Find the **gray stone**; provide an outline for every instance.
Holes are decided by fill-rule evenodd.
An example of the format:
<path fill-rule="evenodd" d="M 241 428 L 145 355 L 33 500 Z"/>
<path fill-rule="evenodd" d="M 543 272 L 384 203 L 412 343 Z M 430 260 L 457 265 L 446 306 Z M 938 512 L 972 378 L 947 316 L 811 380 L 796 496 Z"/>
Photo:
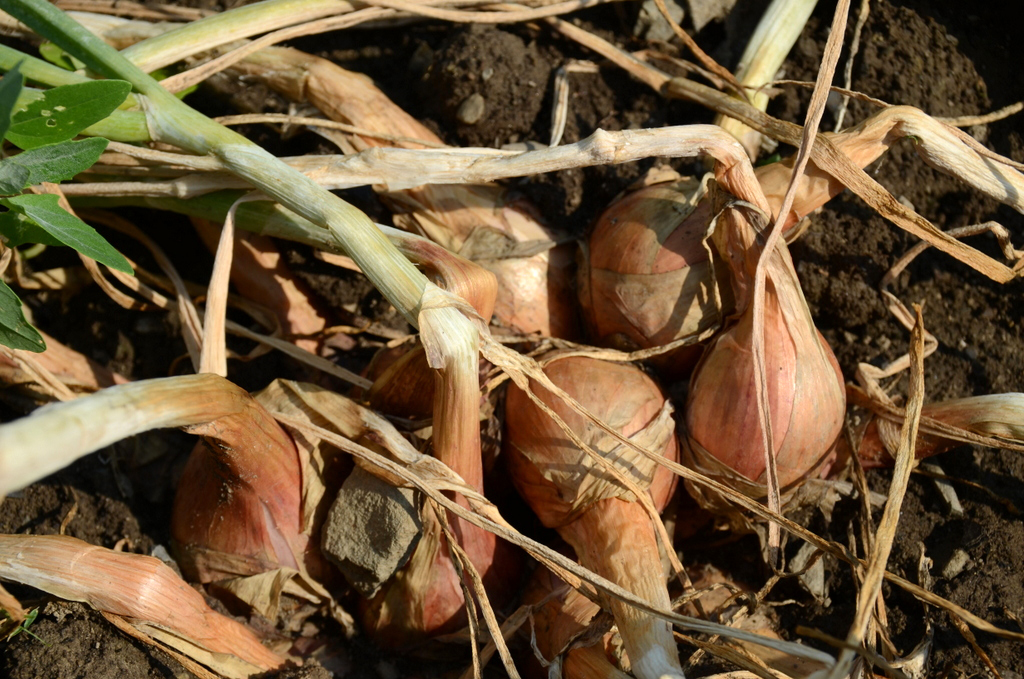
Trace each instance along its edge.
<path fill-rule="evenodd" d="M 322 549 L 325 555 L 342 573 L 351 585 L 365 596 L 370 597 L 408 561 L 419 539 L 422 527 L 415 492 L 410 489 L 398 489 L 357 466 L 343 484 L 329 511 L 322 534 Z"/>
<path fill-rule="evenodd" d="M 687 0 L 689 14 L 695 30 L 699 32 L 703 29 L 706 24 L 714 21 L 723 19 L 731 10 L 735 4 L 737 0 Z"/>
<path fill-rule="evenodd" d="M 478 93 L 474 93 L 465 98 L 459 107 L 456 116 L 459 122 L 469 125 L 474 125 L 483 119 L 486 107 L 486 102 L 483 96 Z"/>
<path fill-rule="evenodd" d="M 676 34 L 657 6 L 655 0 L 646 0 L 642 5 L 632 32 L 637 37 L 649 40 L 670 41 Z M 664 0 L 669 15 L 677 24 L 681 24 L 684 16 L 684 10 L 673 0 Z"/>

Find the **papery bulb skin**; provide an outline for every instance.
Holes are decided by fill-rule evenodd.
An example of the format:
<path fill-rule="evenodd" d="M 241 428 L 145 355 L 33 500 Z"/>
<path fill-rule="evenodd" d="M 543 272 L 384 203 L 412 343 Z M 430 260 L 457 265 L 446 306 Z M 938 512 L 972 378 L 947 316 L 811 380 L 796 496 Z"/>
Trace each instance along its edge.
<path fill-rule="evenodd" d="M 575 339 L 579 336 L 579 323 L 573 297 L 573 267 L 574 248 L 570 243 L 556 244 L 562 237 L 544 224 L 534 207 L 500 185 L 428 185 L 404 191 L 382 194 L 382 199 L 393 212 L 396 225 L 424 236 L 491 271 L 497 277 L 498 291 L 492 320 L 497 326 L 516 333 Z"/>
<path fill-rule="evenodd" d="M 429 417 L 432 413 L 434 394 L 434 375 L 426 361 L 426 357 L 422 346 L 418 345 L 413 347 L 406 346 L 389 349 L 377 354 L 372 361 L 366 376 L 374 381 L 366 397 L 372 408 L 381 412 L 412 419 Z"/>
<path fill-rule="evenodd" d="M 714 277 L 723 282 L 728 275 L 716 258 L 713 270 L 703 240 L 713 214 L 707 195 L 694 204 L 692 198 L 700 183 L 690 179 L 645 186 L 618 199 L 598 218 L 588 239 L 577 278 L 586 329 L 595 343 L 625 350 L 642 349 L 662 345 L 715 326 L 735 308 L 731 287 L 720 283 L 715 296 Z M 788 239 L 796 236 L 799 221 L 845 189 L 843 184 L 811 163 L 801 178 L 795 200 L 782 226 Z M 886 128 L 864 124 L 827 138 L 859 166 L 864 167 L 879 157 L 893 141 Z M 773 217 L 778 214 L 791 178 L 795 156 L 757 169 L 754 173 Z M 673 359 L 691 365 L 700 355 L 693 351 Z"/>
<path fill-rule="evenodd" d="M 609 632 L 589 645 L 569 647 L 578 640 L 601 610 L 600 606 L 564 583 L 546 568 L 539 566 L 534 572 L 523 594 L 522 601 L 523 605 L 535 605 L 545 602 L 533 613 L 532 633 L 541 656 L 551 663 L 559 653 L 564 653 L 561 676 L 565 679 L 628 679 L 628 675 L 618 668 L 607 650 L 613 635 Z M 537 679 L 547 679 L 548 671 L 539 664 L 533 653 L 528 653 L 518 664 L 526 669 L 526 674 Z"/>
<path fill-rule="evenodd" d="M 302 472 L 298 451 L 292 439 L 257 402 L 252 401 L 239 415 L 222 418 L 196 432 L 204 435 L 192 452 L 179 483 L 172 513 L 171 532 L 179 562 L 189 579 L 206 582 L 242 575 L 251 575 L 283 567 L 305 570 L 314 578 L 323 579 L 326 567 L 318 548 L 302 530 Z"/>
<path fill-rule="evenodd" d="M 246 298 L 263 306 L 276 316 L 286 337 L 291 337 L 296 345 L 316 355 L 321 350 L 323 341 L 318 337 L 327 325 L 328 312 L 320 308 L 316 297 L 304 282 L 297 277 L 285 261 L 276 245 L 271 238 L 250 233 L 240 233 L 235 236 L 230 277 L 232 284 Z M 216 254 L 222 226 L 201 218 L 192 218 L 192 223 L 203 242 L 212 253 Z"/>
<path fill-rule="evenodd" d="M 500 281 L 494 319 L 497 324 L 514 332 L 572 339 L 578 338 L 578 322 L 572 298 L 572 244 L 550 246 L 566 239 L 545 225 L 535 209 L 523 199 L 512 197 L 507 189 L 495 184 L 471 185 L 427 185 L 396 191 L 381 190 L 380 199 L 394 212 L 394 225 L 421 235 L 493 271 Z M 382 146 L 424 148 L 413 139 L 439 144 L 437 135 L 391 101 L 367 76 L 346 70 L 330 61 L 289 48 L 268 47 L 232 65 L 234 73 L 262 79 L 269 86 L 296 101 L 307 101 L 331 119 L 368 130 L 411 138 L 406 140 L 388 140 L 373 136 L 352 135 L 345 140 L 357 151 Z M 526 254 L 513 252 L 522 245 L 537 252 Z"/>
<path fill-rule="evenodd" d="M 726 208 L 714 235 L 716 249 L 731 268 L 730 279 L 739 312 L 733 324 L 713 340 L 692 375 L 686 407 L 687 462 L 705 473 L 723 477 L 735 486 L 742 479 L 755 485 L 737 489 L 760 496 L 767 472 L 757 400 L 753 347 L 754 317 L 752 299 L 756 266 L 762 243 L 745 210 Z M 842 374 L 830 347 L 815 327 L 785 243 L 780 241 L 773 252 L 767 254 L 764 305 L 764 354 L 775 461 L 780 487 L 785 490 L 812 474 L 825 473 L 844 422 L 846 400 Z"/>
<path fill-rule="evenodd" d="M 499 283 L 499 293 L 495 308 L 494 319 L 498 326 L 520 334 L 532 334 L 576 341 L 580 335 L 574 291 L 574 245 L 558 245 L 544 252 L 523 258 L 477 260 L 479 264 L 495 274 Z"/>
<path fill-rule="evenodd" d="M 557 528 L 573 521 L 594 501 L 603 496 L 631 495 L 608 479 L 607 474 L 569 439 L 552 419 L 530 400 L 526 393 L 511 385 L 506 400 L 506 436 L 504 445 L 514 484 L 546 527 Z M 551 380 L 616 431 L 629 439 L 644 430 L 646 446 L 673 460 L 677 459 L 678 451 L 669 405 L 657 384 L 641 370 L 629 364 L 613 363 L 585 357 L 572 356 L 550 362 L 543 371 Z M 643 488 L 649 488 L 656 506 L 662 508 L 674 490 L 675 475 L 613 439 L 536 382 L 531 380 L 531 390 L 558 414 L 573 431 L 580 433 L 582 440 L 611 457 L 617 466 Z"/>
<path fill-rule="evenodd" d="M 707 200 L 692 206 L 689 199 L 696 187 L 692 181 L 649 186 L 630 193 L 617 200 L 598 218 L 587 242 L 586 257 L 579 268 L 579 290 L 584 319 L 590 336 L 599 344 L 624 349 L 648 348 L 668 343 L 712 327 L 720 320 L 719 304 L 730 304 L 716 299 L 711 265 L 703 239 L 711 216 Z"/>
<path fill-rule="evenodd" d="M 778 312 L 777 298 L 769 285 L 765 332 L 768 390 L 779 482 L 784 487 L 790 486 L 824 465 L 842 428 L 845 403 L 842 374 L 833 353 L 813 327 L 814 342 L 794 343 L 784 316 Z M 760 446 L 760 432 L 753 373 L 754 365 L 751 350 L 752 314 L 745 314 L 736 326 L 714 339 L 694 372 L 686 412 L 686 425 L 690 439 L 714 456 L 718 461 L 752 481 L 764 484 L 766 469 Z"/>
<path fill-rule="evenodd" d="M 511 385 L 507 398 L 505 451 L 515 487 L 545 525 L 555 529 L 574 548 L 581 564 L 661 608 L 671 606 L 661 567 L 655 528 L 642 505 L 572 442 L 553 421 L 520 389 Z M 548 362 L 545 371 L 551 381 L 619 433 L 673 461 L 679 453 L 669 408 L 657 385 L 642 371 L 630 364 L 615 364 L 584 357 L 569 357 Z M 646 491 L 659 509 L 666 504 L 676 483 L 673 473 L 622 444 L 569 408 L 561 399 L 531 379 L 531 389 L 593 448 Z M 635 675 L 641 679 L 682 675 L 670 625 L 613 599 L 606 602 L 616 620 Z"/>

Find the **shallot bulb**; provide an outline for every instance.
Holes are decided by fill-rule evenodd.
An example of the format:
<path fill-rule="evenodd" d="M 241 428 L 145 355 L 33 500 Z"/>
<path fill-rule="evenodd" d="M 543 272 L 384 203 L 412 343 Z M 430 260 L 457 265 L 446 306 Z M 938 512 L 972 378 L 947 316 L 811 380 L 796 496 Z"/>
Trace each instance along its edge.
<path fill-rule="evenodd" d="M 671 604 L 662 571 L 655 528 L 648 513 L 630 492 L 570 440 L 550 417 L 519 388 L 510 387 L 506 403 L 507 436 L 504 445 L 514 485 L 545 526 L 556 529 L 575 551 L 581 564 L 667 611 Z M 631 365 L 609 363 L 585 357 L 568 357 L 551 361 L 544 370 L 553 383 L 622 435 L 670 460 L 677 460 L 678 450 L 670 406 L 655 383 L 643 371 Z M 656 507 L 664 507 L 675 485 L 675 477 L 667 469 L 618 441 L 571 409 L 557 396 L 531 380 L 531 389 L 544 403 L 555 411 L 583 440 L 650 496 Z M 634 673 L 640 679 L 652 679 L 665 676 L 682 676 L 671 628 L 667 623 L 612 598 L 605 603 L 615 619 Z"/>
<path fill-rule="evenodd" d="M 726 208 L 714 234 L 715 246 L 729 266 L 738 315 L 730 327 L 712 340 L 691 379 L 685 414 L 689 463 L 709 475 L 727 478 L 730 483 L 765 483 L 767 470 L 755 384 L 753 289 L 754 271 L 762 248 L 755 227 L 748 221 L 746 208 Z M 773 437 L 773 450 L 780 488 L 786 489 L 814 472 L 826 472 L 832 450 L 843 425 L 846 404 L 844 382 L 834 354 L 815 327 L 785 243 L 780 242 L 768 256 L 764 304 L 764 353 L 768 403 Z M 746 492 L 760 496 L 762 489 L 747 486 Z"/>
<path fill-rule="evenodd" d="M 609 345 L 625 350 L 662 345 L 713 327 L 720 319 L 719 300 L 713 287 L 715 277 L 703 239 L 710 216 L 709 202 L 691 203 L 690 197 L 698 188 L 695 182 L 685 180 L 645 187 L 616 200 L 598 219 L 591 233 L 579 271 L 579 289 L 585 323 L 591 336 L 598 344 Z"/>
<path fill-rule="evenodd" d="M 479 366 L 477 347 L 465 344 L 449 347 L 459 350 L 457 357 L 438 370 L 430 369 L 423 346 L 413 348 L 404 355 L 382 358 L 377 367 L 380 371 L 368 395 L 373 408 L 405 417 L 434 416 L 431 442 L 434 455 L 478 491 L 483 492 L 484 466 L 481 452 Z M 423 531 L 408 563 L 365 605 L 363 619 L 368 632 L 380 644 L 399 648 L 466 625 L 465 598 L 450 546 L 442 533 L 441 519 L 429 505 L 422 513 Z M 502 607 L 514 593 L 519 580 L 521 552 L 492 533 L 450 514 L 447 519 L 457 542 L 474 568 L 479 572 L 493 604 Z M 497 287 L 492 273 L 421 239 L 415 252 L 404 246 L 406 254 L 433 271 L 443 287 L 471 304 L 485 323 L 495 306 Z M 457 501 L 466 505 L 464 497 L 456 496 Z"/>
<path fill-rule="evenodd" d="M 236 412 L 190 431 L 204 436 L 193 450 L 178 486 L 171 519 L 171 532 L 177 558 L 188 579 L 205 583 L 232 577 L 252 575 L 284 567 L 306 572 L 318 579 L 325 577 L 325 565 L 316 545 L 302 529 L 302 475 L 311 471 L 303 468 L 298 451 L 291 437 L 256 400 L 235 386 L 233 396 L 238 403 Z"/>
<path fill-rule="evenodd" d="M 628 350 L 653 347 L 696 334 L 715 325 L 734 310 L 729 286 L 715 287 L 715 278 L 723 278 L 723 272 L 714 270 L 703 241 L 712 213 L 708 196 L 693 200 L 699 184 L 692 180 L 679 180 L 647 186 L 617 199 L 597 220 L 586 243 L 584 259 L 578 273 L 580 299 L 588 332 L 596 343 Z M 798 192 L 784 224 L 788 237 L 795 237 L 799 221 L 842 191 L 846 187 L 811 163 L 801 178 Z M 876 129 L 887 121 L 882 115 L 829 139 L 862 168 L 876 159 L 896 138 Z M 771 214 L 778 214 L 791 177 L 794 158 L 758 168 L 754 171 Z"/>

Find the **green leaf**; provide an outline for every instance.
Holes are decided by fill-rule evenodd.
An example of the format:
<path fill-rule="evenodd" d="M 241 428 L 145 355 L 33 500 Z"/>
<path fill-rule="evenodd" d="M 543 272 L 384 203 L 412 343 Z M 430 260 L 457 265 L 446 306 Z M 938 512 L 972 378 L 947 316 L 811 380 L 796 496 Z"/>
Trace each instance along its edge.
<path fill-rule="evenodd" d="M 9 161 L 26 168 L 30 172 L 27 184 L 23 184 L 18 191 L 26 185 L 35 185 L 44 182 L 56 183 L 70 179 L 92 166 L 98 159 L 108 144 L 108 140 L 98 137 L 44 146 L 10 157 Z"/>
<path fill-rule="evenodd" d="M 0 279 L 0 343 L 14 349 L 21 349 L 39 353 L 46 350 L 46 346 L 44 340 L 37 330 L 28 323 L 24 316 L 21 300 L 17 296 L 4 282 Z"/>
<path fill-rule="evenodd" d="M 0 204 L 21 213 L 60 242 L 95 260 L 112 268 L 126 273 L 134 274 L 126 259 L 98 233 L 90 226 L 64 210 L 59 206 L 57 196 L 49 194 L 37 195 L 27 194 L 0 200 Z"/>
<path fill-rule="evenodd" d="M 22 89 L 24 80 L 19 68 L 20 64 L 14 66 L 0 81 L 0 139 L 4 138 L 10 125 L 13 112 L 18 96 Z"/>
<path fill-rule="evenodd" d="M 47 61 L 66 70 L 72 71 L 85 70 L 85 64 L 52 42 L 44 42 L 39 47 L 39 54 Z"/>
<path fill-rule="evenodd" d="M 13 195 L 20 193 L 23 188 L 29 184 L 29 179 L 30 173 L 29 169 L 12 160 L 0 161 L 0 196 Z"/>
<path fill-rule="evenodd" d="M 0 234 L 8 247 L 18 247 L 26 243 L 41 243 L 46 245 L 63 246 L 64 244 L 29 218 L 24 212 L 13 209 L 0 214 Z"/>
<path fill-rule="evenodd" d="M 61 86 L 44 92 L 43 96 L 15 114 L 6 136 L 9 141 L 26 150 L 71 139 L 83 130 L 105 118 L 123 102 L 131 90 L 130 83 L 117 80 L 99 80 Z"/>

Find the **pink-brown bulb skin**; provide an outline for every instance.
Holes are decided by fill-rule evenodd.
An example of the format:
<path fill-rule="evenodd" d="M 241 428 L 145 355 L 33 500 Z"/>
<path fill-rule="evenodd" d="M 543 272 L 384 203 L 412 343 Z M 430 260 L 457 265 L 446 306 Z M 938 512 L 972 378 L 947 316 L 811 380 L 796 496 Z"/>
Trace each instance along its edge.
<path fill-rule="evenodd" d="M 671 604 L 662 571 L 657 538 L 652 518 L 630 492 L 624 492 L 605 470 L 591 461 L 524 392 L 512 385 L 506 401 L 506 450 L 514 485 L 544 524 L 555 529 L 573 547 L 581 564 L 665 611 Z M 671 418 L 666 421 L 665 400 L 657 386 L 640 369 L 628 364 L 614 364 L 583 357 L 569 357 L 549 363 L 544 370 L 554 383 L 614 430 L 653 449 L 672 461 L 678 458 L 678 448 Z M 683 677 L 671 628 L 666 622 L 611 597 L 603 604 L 613 613 L 635 676 L 641 679 Z M 647 458 L 640 460 L 578 414 L 555 395 L 531 381 L 533 391 L 587 443 L 632 478 L 659 507 L 665 505 L 674 487 L 675 477 L 663 466 L 650 467 Z"/>
<path fill-rule="evenodd" d="M 707 195 L 690 212 L 689 197 L 697 187 L 695 181 L 684 181 L 651 185 L 617 199 L 598 219 L 587 242 L 587 252 L 579 268 L 579 291 L 586 330 L 597 344 L 628 350 L 662 345 L 709 328 L 734 309 L 729 286 L 720 286 L 721 309 L 716 309 L 712 294 L 713 274 L 724 280 L 724 271 L 713 271 L 702 241 L 713 213 Z M 788 232 L 809 214 L 846 189 L 843 184 L 811 163 L 804 172 L 793 204 L 782 226 Z M 879 157 L 895 139 L 887 127 L 864 125 L 827 137 L 859 167 L 864 167 Z M 795 157 L 755 169 L 755 174 L 773 218 L 778 214 L 791 179 Z M 729 187 L 731 169 L 718 179 Z"/>
<path fill-rule="evenodd" d="M 523 390 L 510 386 L 506 402 L 506 434 L 505 450 L 514 485 L 546 527 L 557 528 L 573 522 L 587 507 L 575 506 L 573 496 L 580 490 L 580 486 L 560 486 L 550 479 L 551 474 L 592 464 L 550 417 L 534 404 Z M 584 357 L 570 357 L 549 363 L 544 371 L 555 384 L 624 436 L 630 437 L 651 423 L 662 409 L 665 399 L 657 385 L 641 370 L 632 365 L 611 363 Z M 591 444 L 605 437 L 603 433 L 564 403 L 559 397 L 532 381 L 531 388 L 540 399 L 557 413 L 574 432 L 582 432 L 582 439 Z M 676 475 L 658 465 L 649 486 L 656 505 L 666 502 L 675 486 Z M 678 459 L 678 447 L 673 432 L 659 452 L 668 459 Z M 584 473 L 576 480 L 583 482 Z"/>
<path fill-rule="evenodd" d="M 786 245 L 781 241 L 773 252 L 767 254 L 764 302 L 764 361 L 775 461 L 780 486 L 785 488 L 826 466 L 844 421 L 846 401 L 842 374 L 832 351 L 814 325 Z M 712 341 L 693 374 L 685 414 L 689 449 L 698 460 L 705 453 L 749 480 L 765 483 L 766 466 L 755 382 L 753 293 L 755 272 L 761 249 L 755 228 L 747 219 L 748 213 L 726 208 L 714 236 L 716 247 L 730 268 L 732 289 L 740 312 L 734 324 Z"/>
<path fill-rule="evenodd" d="M 179 483 L 172 513 L 171 530 L 183 568 L 190 579 L 206 582 L 239 575 L 250 575 L 281 567 L 304 568 L 314 577 L 322 578 L 325 565 L 317 547 L 301 529 L 302 475 L 298 452 L 291 438 L 260 405 L 251 399 L 239 415 L 220 419 L 196 432 L 206 436 L 195 446 Z M 242 572 L 223 571 L 220 557 L 209 560 L 206 552 L 233 555 L 232 566 Z"/>
<path fill-rule="evenodd" d="M 592 338 L 599 344 L 625 349 L 648 348 L 699 332 L 717 322 L 719 315 L 714 294 L 711 265 L 702 241 L 710 216 L 708 204 L 702 201 L 692 212 L 684 189 L 691 188 L 690 184 L 659 184 L 631 192 L 614 203 L 598 218 L 588 240 L 586 256 L 579 269 L 579 292 L 585 323 Z"/>

